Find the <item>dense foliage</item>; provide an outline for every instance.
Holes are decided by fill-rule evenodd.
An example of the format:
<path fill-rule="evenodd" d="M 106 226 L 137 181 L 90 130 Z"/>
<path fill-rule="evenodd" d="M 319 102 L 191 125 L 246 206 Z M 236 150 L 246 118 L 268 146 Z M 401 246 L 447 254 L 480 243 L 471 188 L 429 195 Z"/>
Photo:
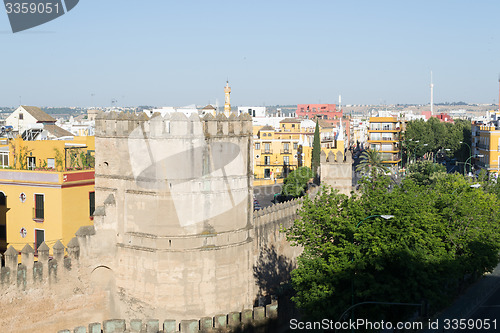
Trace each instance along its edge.
<path fill-rule="evenodd" d="M 446 177 L 446 167 L 440 164 L 435 163 L 428 161 L 417 161 L 417 162 L 408 166 L 409 178 L 413 180 L 416 184 L 421 185 L 430 185 L 440 177 Z"/>
<path fill-rule="evenodd" d="M 384 174 L 390 171 L 388 167 L 382 163 L 382 158 L 378 151 L 372 150 L 365 150 L 361 155 L 359 164 L 355 167 L 357 172 L 361 172 L 370 175 L 370 177 L 376 178 L 378 174 Z"/>
<path fill-rule="evenodd" d="M 434 311 L 446 305 L 467 282 L 494 268 L 499 261 L 500 239 L 499 199 L 494 191 L 498 185 L 491 182 L 479 188 L 472 188 L 469 180 L 458 174 L 442 174 L 429 185 L 418 184 L 411 177 L 404 180 L 401 185 L 388 190 L 389 179 L 383 176 L 363 182 L 359 193 L 348 197 L 326 188 L 312 200 L 306 199 L 300 211 L 300 217 L 287 232 L 289 241 L 305 248 L 298 260 L 298 268 L 292 272 L 292 283 L 296 293 L 294 300 L 307 316 L 336 320 L 351 304 L 366 301 L 418 303 L 425 299 Z M 377 320 L 400 320 L 416 309 L 401 306 L 365 305 L 356 309 L 356 317 Z M 387 214 L 395 216 L 388 220 L 375 216 L 360 223 L 365 217 Z"/>
<path fill-rule="evenodd" d="M 291 197 L 299 197 L 303 195 L 306 191 L 309 180 L 315 176 L 313 171 L 308 167 L 300 167 L 293 171 L 285 178 L 283 186 L 281 195 Z"/>
<path fill-rule="evenodd" d="M 403 140 L 403 146 L 406 156 L 406 160 L 416 157 L 418 158 L 422 157 L 426 154 L 433 158 L 437 152 L 447 149 L 446 153 L 451 156 L 463 161 L 470 156 L 470 150 L 467 145 L 471 146 L 471 125 L 470 121 L 461 120 L 457 120 L 453 123 L 445 123 L 436 118 L 432 117 L 427 121 L 417 120 L 408 122 Z"/>

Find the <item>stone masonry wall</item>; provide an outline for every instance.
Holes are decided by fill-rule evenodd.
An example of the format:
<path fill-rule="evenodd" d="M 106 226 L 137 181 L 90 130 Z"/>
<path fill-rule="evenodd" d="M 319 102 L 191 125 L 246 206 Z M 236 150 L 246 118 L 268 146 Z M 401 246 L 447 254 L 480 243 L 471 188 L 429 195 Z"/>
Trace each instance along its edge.
<path fill-rule="evenodd" d="M 255 238 L 254 243 L 254 275 L 258 297 L 264 297 L 272 294 L 276 294 L 281 283 L 289 280 L 291 272 L 296 265 L 296 259 L 302 252 L 302 247 L 293 247 L 288 243 L 284 230 L 290 227 L 298 216 L 297 213 L 302 204 L 302 199 L 296 199 L 267 207 L 254 213 Z"/>
<path fill-rule="evenodd" d="M 0 314 L 0 326 L 2 332 L 13 332 L 17 333 L 28 332 L 56 332 L 63 326 L 74 326 L 87 322 L 100 321 L 117 316 L 113 306 L 116 296 L 106 282 L 96 275 L 99 265 L 81 259 L 81 253 L 87 254 L 89 249 L 81 247 L 79 243 L 88 244 L 89 235 L 82 234 L 70 241 L 66 248 L 59 240 L 53 247 L 53 257 L 49 257 L 49 248 L 45 243 L 41 244 L 38 250 L 38 260 L 34 262 L 34 251 L 29 244 L 21 250 L 21 262 L 18 263 L 19 254 L 17 250 L 11 246 L 4 254 L 5 266 L 1 267 L 0 278 Z"/>
<path fill-rule="evenodd" d="M 144 114 L 139 115 L 110 113 L 98 116 L 96 122 L 96 212 L 95 225 L 98 235 L 107 235 L 103 242 L 116 257 L 112 268 L 122 305 L 120 318 L 148 317 L 186 319 L 214 315 L 221 312 L 240 311 L 254 304 L 253 264 L 252 155 L 252 122 L 248 115 L 224 117 L 208 115 L 201 119 L 196 114 L 188 117 L 181 113 L 162 116 L 155 113 L 150 119 Z"/>
<path fill-rule="evenodd" d="M 352 183 L 352 155 L 349 150 L 344 156 L 341 152 L 337 152 L 337 156 L 331 151 L 327 157 L 326 153 L 322 151 L 321 153 L 320 176 L 322 184 L 328 185 L 336 189 L 341 193 L 350 196 L 351 191 L 353 190 Z"/>

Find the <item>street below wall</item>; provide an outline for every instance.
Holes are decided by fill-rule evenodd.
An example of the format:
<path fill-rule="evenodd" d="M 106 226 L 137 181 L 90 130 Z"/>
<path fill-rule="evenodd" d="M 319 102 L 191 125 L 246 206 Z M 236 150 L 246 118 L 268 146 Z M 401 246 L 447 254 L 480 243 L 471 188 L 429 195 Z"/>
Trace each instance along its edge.
<path fill-rule="evenodd" d="M 281 191 L 282 184 L 272 184 L 274 185 L 256 186 L 253 189 L 255 199 L 257 199 L 261 207 L 264 208 L 273 205 L 274 203 L 272 202 L 276 193 L 280 193 Z"/>

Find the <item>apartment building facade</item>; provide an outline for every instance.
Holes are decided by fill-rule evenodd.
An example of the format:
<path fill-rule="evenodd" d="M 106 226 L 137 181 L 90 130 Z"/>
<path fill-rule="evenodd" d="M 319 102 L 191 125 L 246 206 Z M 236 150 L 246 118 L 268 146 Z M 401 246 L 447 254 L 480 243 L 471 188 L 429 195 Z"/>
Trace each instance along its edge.
<path fill-rule="evenodd" d="M 401 155 L 400 144 L 403 121 L 396 116 L 392 116 L 384 115 L 385 116 L 369 117 L 368 138 L 367 142 L 368 144 L 368 148 L 380 152 L 383 163 L 394 166 L 398 164 L 401 160 Z"/>
<path fill-rule="evenodd" d="M 59 239 L 66 245 L 73 237 L 75 233 L 81 226 L 92 225 L 95 205 L 94 174 L 94 167 L 92 162 L 94 147 L 93 137 L 86 137 L 83 141 L 63 140 L 25 141 L 20 138 L 4 142 L 0 147 L 0 154 L 3 165 L 0 171 L 0 251 L 4 251 L 10 245 L 21 250 L 25 244 L 29 244 L 36 250 L 41 243 L 45 241 L 50 247 Z"/>
<path fill-rule="evenodd" d="M 314 127 L 302 127 L 302 119 L 288 118 L 280 121 L 278 130 L 271 126 L 264 126 L 254 130 L 254 184 L 257 185 L 274 182 L 274 180 L 281 181 L 285 177 L 287 172 L 292 171 L 298 167 L 305 166 L 311 167 L 312 148 L 314 133 Z M 338 151 L 344 152 L 343 131 L 327 122 L 323 122 L 320 126 L 320 137 L 322 150 L 327 154 L 331 151 L 335 153 Z"/>
<path fill-rule="evenodd" d="M 473 122 L 471 128 L 472 149 L 471 156 L 472 154 L 471 164 L 474 164 L 480 168 L 489 172 L 490 173 L 498 174 L 500 170 L 500 112 L 492 112 L 490 115 L 490 121 L 486 123 L 482 122 Z"/>

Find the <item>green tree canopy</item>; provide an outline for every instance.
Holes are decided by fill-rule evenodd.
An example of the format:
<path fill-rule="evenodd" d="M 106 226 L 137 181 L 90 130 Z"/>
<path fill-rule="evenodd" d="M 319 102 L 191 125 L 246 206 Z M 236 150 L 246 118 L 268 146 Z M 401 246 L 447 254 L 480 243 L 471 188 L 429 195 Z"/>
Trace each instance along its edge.
<path fill-rule="evenodd" d="M 307 189 L 307 185 L 310 179 L 315 176 L 313 171 L 308 167 L 300 167 L 293 171 L 285 178 L 281 194 L 285 196 L 298 197 L 303 196 Z"/>
<path fill-rule="evenodd" d="M 429 161 L 418 161 L 414 164 L 408 166 L 409 176 L 416 184 L 421 185 L 428 185 L 434 182 L 439 177 L 444 177 L 446 174 L 446 169 L 443 165 Z"/>
<path fill-rule="evenodd" d="M 445 123 L 432 116 L 428 121 L 420 120 L 414 120 L 407 123 L 406 129 L 403 135 L 403 147 L 408 158 L 414 156 L 419 158 L 427 154 L 432 158 L 439 150 L 448 149 L 447 154 L 463 161 L 469 156 L 470 150 L 467 145 L 471 146 L 471 126 L 470 121 L 462 120 L 457 120 L 453 123 Z"/>
<path fill-rule="evenodd" d="M 303 254 L 298 258 L 298 268 L 292 272 L 292 284 L 296 291 L 295 302 L 308 316 L 336 320 L 351 304 L 366 301 L 417 303 L 427 299 L 434 311 L 445 306 L 456 295 L 462 281 L 492 270 L 498 262 L 500 246 L 499 216 L 500 202 L 497 196 L 482 188 L 471 188 L 469 180 L 458 174 L 445 174 L 429 185 L 420 185 L 410 178 L 403 180 L 402 184 L 388 191 L 389 179 L 384 176 L 364 181 L 358 194 L 348 197 L 326 187 L 313 200 L 306 198 L 299 213 L 300 217 L 287 232 L 289 241 L 304 248 Z M 400 320 L 408 314 L 408 308 L 376 305 L 370 305 L 356 309 L 356 317 L 377 320 Z M 392 214 L 393 219 L 385 220 L 375 216 L 360 223 L 366 216 Z"/>

